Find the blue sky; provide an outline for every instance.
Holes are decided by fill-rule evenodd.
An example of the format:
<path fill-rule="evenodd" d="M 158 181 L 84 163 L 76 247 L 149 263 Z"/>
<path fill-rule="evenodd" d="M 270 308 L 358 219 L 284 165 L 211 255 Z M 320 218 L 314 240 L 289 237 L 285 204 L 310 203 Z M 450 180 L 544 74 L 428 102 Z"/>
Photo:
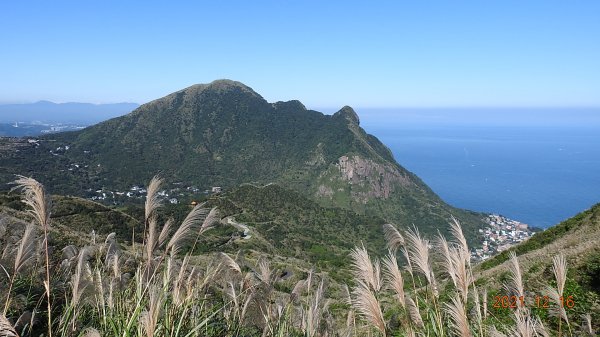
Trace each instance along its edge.
<path fill-rule="evenodd" d="M 58 102 L 73 101 L 100 103 L 125 101 L 143 103 L 196 83 L 205 83 L 220 78 L 239 80 L 252 87 L 270 101 L 298 99 L 313 108 L 350 106 L 367 108 L 394 107 L 452 107 L 483 106 L 600 107 L 600 1 L 545 1 L 382 1 L 372 2 L 276 1 L 235 1 L 187 2 L 143 1 L 4 1 L 0 5 L 0 103 L 29 102 L 44 99 Z"/>

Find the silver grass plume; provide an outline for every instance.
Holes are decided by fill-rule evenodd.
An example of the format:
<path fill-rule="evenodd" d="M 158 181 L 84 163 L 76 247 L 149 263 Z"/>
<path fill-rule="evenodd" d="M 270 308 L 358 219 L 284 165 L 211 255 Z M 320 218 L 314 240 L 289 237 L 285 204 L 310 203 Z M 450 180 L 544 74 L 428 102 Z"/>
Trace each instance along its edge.
<path fill-rule="evenodd" d="M 160 314 L 160 309 L 162 305 L 163 299 L 163 294 L 162 290 L 155 286 L 150 289 L 149 295 L 148 306 L 148 310 L 143 312 L 140 317 L 140 321 L 145 332 L 147 337 L 154 337 L 158 323 L 158 318 Z"/>
<path fill-rule="evenodd" d="M 155 212 L 162 204 L 160 199 L 158 195 L 159 190 L 163 182 L 163 180 L 160 176 L 156 175 L 151 180 L 148 186 L 147 191 L 147 196 L 145 204 L 145 221 L 147 225 L 150 219 L 155 213 Z"/>
<path fill-rule="evenodd" d="M 146 221 L 147 233 L 146 237 L 145 244 L 147 263 L 149 264 L 152 262 L 157 244 L 157 216 L 153 213 Z"/>
<path fill-rule="evenodd" d="M 50 283 L 51 279 L 50 274 L 50 263 L 48 241 L 48 233 L 50 222 L 50 213 L 51 205 L 50 198 L 46 193 L 44 186 L 34 179 L 22 176 L 18 176 L 14 182 L 17 186 L 12 190 L 21 188 L 24 194 L 24 198 L 23 202 L 32 208 L 28 211 L 34 217 L 43 229 L 44 233 L 44 238 L 43 243 L 44 247 L 45 267 L 45 280 L 43 281 L 47 302 L 48 337 L 52 337 L 52 311 Z"/>
<path fill-rule="evenodd" d="M 384 234 L 388 248 L 389 249 L 395 252 L 399 247 L 404 245 L 405 241 L 401 233 L 397 230 L 395 226 L 391 224 L 384 224 L 383 227 Z"/>
<path fill-rule="evenodd" d="M 35 252 L 35 226 L 32 224 L 27 225 L 19 244 L 14 262 L 13 272 L 9 279 L 8 289 L 6 293 L 6 299 L 4 307 L 3 314 L 6 315 L 11 301 L 11 293 L 14 283 L 19 272 L 32 258 Z M 0 266 L 6 273 L 8 278 L 8 272 L 1 264 Z"/>
<path fill-rule="evenodd" d="M 483 291 L 482 295 L 483 299 L 483 318 L 486 319 L 487 319 L 488 313 L 488 299 L 487 288 L 484 288 Z"/>
<path fill-rule="evenodd" d="M 179 227 L 173 235 L 167 245 L 165 251 L 170 251 L 172 256 L 176 256 L 184 243 L 185 243 L 190 236 L 195 225 L 196 225 L 206 218 L 207 213 L 207 209 L 204 208 L 204 204 L 198 204 L 193 208 L 183 221 Z M 209 228 L 213 224 L 205 226 L 204 222 L 200 228 L 199 235 Z"/>
<path fill-rule="evenodd" d="M 447 275 L 449 276 L 452 282 L 456 289 L 457 287 L 456 271 L 455 268 L 454 261 L 451 255 L 449 245 L 446 239 L 442 234 L 438 232 L 437 241 L 437 246 L 440 252 L 442 259 L 442 266 Z"/>
<path fill-rule="evenodd" d="M 101 335 L 99 331 L 97 329 L 93 328 L 86 328 L 83 333 L 82 337 L 101 337 Z"/>
<path fill-rule="evenodd" d="M 105 298 L 106 300 L 106 295 L 104 287 L 104 283 L 100 269 L 95 269 L 94 276 L 94 280 L 95 292 L 96 302 L 100 310 L 104 310 L 106 303 Z"/>
<path fill-rule="evenodd" d="M 462 230 L 462 228 L 459 221 L 453 216 L 451 216 L 450 229 L 453 236 L 457 242 L 458 246 L 462 249 L 467 256 L 469 255 L 469 251 L 467 242 Z"/>
<path fill-rule="evenodd" d="M 111 260 L 113 256 L 118 254 L 119 248 L 119 247 L 116 241 L 116 233 L 112 232 L 106 238 L 104 244 L 103 249 L 105 253 L 105 264 L 109 264 L 110 259 Z"/>
<path fill-rule="evenodd" d="M 538 316 L 535 320 L 534 318 L 534 323 L 533 325 L 536 336 L 543 337 L 550 337 L 550 334 L 539 317 Z"/>
<path fill-rule="evenodd" d="M 156 330 L 160 313 L 160 309 L 162 305 L 163 299 L 163 294 L 162 290 L 156 287 L 152 287 L 149 293 L 149 297 L 148 310 L 142 312 L 140 318 L 140 322 L 144 331 L 145 331 L 147 337 L 154 337 Z"/>
<path fill-rule="evenodd" d="M 515 324 L 514 328 L 512 330 L 512 335 L 519 337 L 535 337 L 535 321 L 531 319 L 528 313 L 524 313 L 520 310 L 516 310 L 513 317 Z"/>
<path fill-rule="evenodd" d="M 75 272 L 72 276 L 72 304 L 75 308 L 79 304 L 86 289 L 90 284 L 90 280 L 92 274 L 87 261 L 88 256 L 89 252 L 89 248 L 85 247 L 86 248 L 81 249 L 78 256 L 78 261 Z"/>
<path fill-rule="evenodd" d="M 416 227 L 406 232 L 406 238 L 408 250 L 408 254 L 414 268 L 415 268 L 424 275 L 427 281 L 432 287 L 434 289 L 434 293 L 437 297 L 436 290 L 437 286 L 431 265 L 429 255 L 429 242 L 425 239 L 421 237 Z"/>
<path fill-rule="evenodd" d="M 23 235 L 19 245 L 15 259 L 14 268 L 14 273 L 17 274 L 21 269 L 28 261 L 32 259 L 35 253 L 35 225 L 29 224 L 26 228 Z"/>
<path fill-rule="evenodd" d="M 564 293 L 564 289 L 566 281 L 567 271 L 567 263 L 565 258 L 563 254 L 558 255 L 553 257 L 553 270 L 555 277 L 557 285 L 557 290 L 560 297 L 562 297 Z"/>
<path fill-rule="evenodd" d="M 273 272 L 270 267 L 270 264 L 267 258 L 261 257 L 259 260 L 257 265 L 258 269 L 257 278 L 263 283 L 270 286 L 273 280 Z"/>
<path fill-rule="evenodd" d="M 183 304 L 185 300 L 185 296 L 184 295 L 186 291 L 186 280 L 185 278 L 190 259 L 190 255 L 186 254 L 179 268 L 179 271 L 175 280 L 172 286 L 172 290 L 173 300 L 176 305 L 179 306 Z"/>
<path fill-rule="evenodd" d="M 217 223 L 219 219 L 219 214 L 218 209 L 215 207 L 211 209 L 210 210 L 204 219 L 200 228 L 199 233 L 200 235 L 204 233 L 206 231 L 214 227 L 215 223 Z"/>
<path fill-rule="evenodd" d="M 414 268 L 413 268 L 409 252 L 407 248 L 405 247 L 403 247 L 402 252 L 404 257 L 405 257 L 407 264 L 406 269 L 413 278 L 413 272 Z"/>
<path fill-rule="evenodd" d="M 496 327 L 492 326 L 488 329 L 488 337 L 507 337 L 507 335 L 497 330 Z"/>
<path fill-rule="evenodd" d="M 311 267 L 311 270 L 310 270 L 306 280 L 306 290 L 309 292 L 312 286 L 312 282 L 314 274 L 314 271 Z"/>
<path fill-rule="evenodd" d="M 467 302 L 469 290 L 469 286 L 472 281 L 471 275 L 468 270 L 470 255 L 463 249 L 459 247 L 457 248 L 450 248 L 450 256 L 454 266 L 453 268 L 455 273 L 456 283 L 456 287 L 462 295 L 463 304 Z"/>
<path fill-rule="evenodd" d="M 307 280 L 299 280 L 295 285 L 293 289 L 290 294 L 290 301 L 295 302 L 299 299 L 307 285 Z"/>
<path fill-rule="evenodd" d="M 187 281 L 185 282 L 186 296 L 186 297 L 184 301 L 185 302 L 191 299 L 195 296 L 196 292 L 196 288 L 195 286 L 197 282 L 197 278 L 199 273 L 196 269 L 195 265 L 188 274 Z"/>
<path fill-rule="evenodd" d="M 590 314 L 588 313 L 582 316 L 584 323 L 583 325 L 585 333 L 589 334 L 590 336 L 594 335 L 594 331 L 592 325 L 592 318 Z"/>
<path fill-rule="evenodd" d="M 68 245 L 62 249 L 62 258 L 66 260 L 71 260 L 77 257 L 79 249 L 76 246 L 72 245 Z"/>
<path fill-rule="evenodd" d="M 45 227 L 49 225 L 50 221 L 50 209 L 51 207 L 50 198 L 47 194 L 44 186 L 33 178 L 18 175 L 16 180 L 13 183 L 17 185 L 11 190 L 22 189 L 24 194 L 24 198 L 23 202 L 31 208 L 28 212 L 34 217 L 40 226 Z"/>
<path fill-rule="evenodd" d="M 549 315 L 558 317 L 563 320 L 568 324 L 569 323 L 565 307 L 561 303 L 561 296 L 557 290 L 550 286 L 545 286 L 545 294 L 550 298 L 550 302 L 557 305 L 551 307 L 548 311 Z"/>
<path fill-rule="evenodd" d="M 4 315 L 5 314 L 0 314 L 0 337 L 20 337 L 13 326 Z"/>
<path fill-rule="evenodd" d="M 351 251 L 350 255 L 352 259 L 352 265 L 354 277 L 358 280 L 364 283 L 367 287 L 377 291 L 380 289 L 380 281 L 379 279 L 377 263 L 374 265 L 372 262 L 366 249 L 363 245 L 361 248 L 356 247 Z"/>
<path fill-rule="evenodd" d="M 250 307 L 250 305 L 254 299 L 256 295 L 256 288 L 252 284 L 252 275 L 248 272 L 241 282 L 241 291 L 246 293 L 246 297 L 243 303 L 240 315 L 240 323 L 243 323 L 246 315 Z"/>
<path fill-rule="evenodd" d="M 417 327 L 422 328 L 424 325 L 421 315 L 417 306 L 413 299 L 410 296 L 406 295 L 405 303 L 406 301 L 409 317 L 412 323 Z"/>
<path fill-rule="evenodd" d="M 509 277 L 509 281 L 506 287 L 509 292 L 516 295 L 518 297 L 524 296 L 524 288 L 522 279 L 522 275 L 518 259 L 514 251 L 511 251 L 509 257 L 509 270 L 510 272 Z"/>
<path fill-rule="evenodd" d="M 459 296 L 454 296 L 451 300 L 451 302 L 445 304 L 445 308 L 447 313 L 450 318 L 450 327 L 454 332 L 456 336 L 465 337 L 470 337 L 472 336 L 469 328 L 469 324 L 467 316 L 464 305 L 461 300 Z"/>
<path fill-rule="evenodd" d="M 400 272 L 395 254 L 391 250 L 388 255 L 383 259 L 384 272 L 384 276 L 387 282 L 388 287 L 394 291 L 397 299 L 402 308 L 406 308 L 404 286 L 404 281 L 401 272 Z"/>
<path fill-rule="evenodd" d="M 358 285 L 353 292 L 354 297 L 353 302 L 353 306 L 359 315 L 361 316 L 374 327 L 384 336 L 386 336 L 386 323 L 379 302 L 373 293 L 366 284 L 359 280 Z"/>
<path fill-rule="evenodd" d="M 477 325 L 478 330 L 479 328 L 480 335 L 483 335 L 484 326 L 483 325 L 483 318 L 484 314 L 482 314 L 482 310 L 480 296 L 479 292 L 475 286 L 473 290 L 474 305 L 475 321 Z"/>
<path fill-rule="evenodd" d="M 348 288 L 347 284 L 344 284 L 343 287 L 344 293 L 344 297 L 343 302 L 348 305 L 351 307 L 349 308 L 346 320 L 347 336 L 351 336 L 352 333 L 355 327 L 355 314 L 353 309 L 352 311 L 352 299 L 349 288 Z"/>
<path fill-rule="evenodd" d="M 234 305 L 234 308 L 237 312 L 239 308 L 239 297 L 236 291 L 233 281 L 229 280 L 226 285 L 225 292 L 225 293 L 232 301 Z"/>
<path fill-rule="evenodd" d="M 162 247 L 166 242 L 170 233 L 171 228 L 174 221 L 171 217 L 163 226 L 159 235 L 158 240 L 158 247 Z"/>
<path fill-rule="evenodd" d="M 320 322 L 322 314 L 324 295 L 324 279 L 322 278 L 318 288 L 314 295 L 312 302 L 308 311 L 307 322 L 307 335 L 310 337 L 316 336 L 319 330 Z"/>
<path fill-rule="evenodd" d="M 223 252 L 219 253 L 219 255 L 222 260 L 224 265 L 230 270 L 235 272 L 237 274 L 241 274 L 241 269 L 238 263 L 232 258 L 227 254 Z"/>
<path fill-rule="evenodd" d="M 378 292 L 380 291 L 382 287 L 381 272 L 381 267 L 379 259 L 376 259 L 373 264 L 374 273 L 373 277 L 374 285 L 373 283 L 374 289 L 377 293 Z"/>

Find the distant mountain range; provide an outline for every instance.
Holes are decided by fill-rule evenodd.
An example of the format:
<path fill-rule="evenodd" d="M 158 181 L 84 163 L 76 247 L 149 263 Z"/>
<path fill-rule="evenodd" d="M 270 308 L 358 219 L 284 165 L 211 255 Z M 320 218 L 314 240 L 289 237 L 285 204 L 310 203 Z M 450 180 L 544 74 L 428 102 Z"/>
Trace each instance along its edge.
<path fill-rule="evenodd" d="M 44 182 L 53 192 L 80 195 L 86 190 L 101 188 L 123 190 L 135 185 L 144 185 L 159 171 L 169 181 L 195 185 L 202 189 L 218 186 L 228 189 L 243 183 L 274 184 L 296 191 L 326 207 L 341 207 L 362 214 L 379 217 L 405 227 L 416 225 L 429 234 L 435 234 L 438 229 L 446 230 L 451 214 L 461 219 L 469 238 L 475 238 L 482 223 L 481 215 L 449 206 L 416 176 L 396 162 L 390 150 L 375 137 L 365 132 L 360 126 L 359 117 L 351 107 L 344 107 L 331 116 L 307 109 L 298 101 L 270 103 L 245 84 L 229 80 L 221 80 L 206 84 L 195 85 L 143 105 L 129 114 L 103 122 L 79 131 L 45 135 L 37 143 L 0 144 L 0 178 L 7 183 L 17 174 L 33 176 Z"/>
<path fill-rule="evenodd" d="M 77 124 L 90 125 L 126 114 L 137 108 L 139 105 L 134 103 L 97 104 L 83 103 L 55 103 L 47 101 L 39 101 L 39 102 L 28 104 L 10 104 L 0 105 L 0 123 L 9 123 L 13 124 L 17 122 L 28 123 L 37 122 L 49 124 Z"/>

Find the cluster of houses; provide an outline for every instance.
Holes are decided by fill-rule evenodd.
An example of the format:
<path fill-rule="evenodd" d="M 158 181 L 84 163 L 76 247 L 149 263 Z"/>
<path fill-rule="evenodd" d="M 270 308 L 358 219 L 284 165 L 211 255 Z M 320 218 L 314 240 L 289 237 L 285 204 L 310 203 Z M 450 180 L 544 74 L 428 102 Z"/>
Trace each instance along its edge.
<path fill-rule="evenodd" d="M 118 203 L 127 199 L 145 199 L 147 192 L 146 188 L 139 186 L 133 186 L 127 191 L 113 191 L 102 189 L 96 190 L 94 194 L 90 198 L 91 200 L 104 201 L 111 201 L 114 203 Z M 221 187 L 213 187 L 209 190 L 202 191 L 198 188 L 191 186 L 187 187 L 175 187 L 171 189 L 159 191 L 157 195 L 164 200 L 172 204 L 179 204 L 181 199 L 202 193 L 206 195 L 223 192 Z M 183 185 L 180 183 L 176 183 L 173 185 Z"/>
<path fill-rule="evenodd" d="M 512 220 L 500 215 L 492 214 L 485 219 L 489 226 L 484 229 L 479 229 L 479 232 L 483 240 L 481 248 L 474 249 L 472 252 L 472 259 L 478 261 L 484 260 L 495 254 L 508 249 L 512 246 L 528 239 L 534 234 L 527 224 L 522 223 L 518 221 Z"/>

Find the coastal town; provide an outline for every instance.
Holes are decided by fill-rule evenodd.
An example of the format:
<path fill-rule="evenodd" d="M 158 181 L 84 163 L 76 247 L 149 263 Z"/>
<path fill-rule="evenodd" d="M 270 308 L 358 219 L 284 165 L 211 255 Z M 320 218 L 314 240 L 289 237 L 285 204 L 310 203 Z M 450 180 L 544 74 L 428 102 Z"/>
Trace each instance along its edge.
<path fill-rule="evenodd" d="M 513 246 L 530 238 L 534 233 L 531 227 L 526 224 L 515 220 L 509 219 L 501 215 L 491 214 L 485 220 L 489 226 L 483 229 L 479 229 L 479 233 L 483 240 L 481 248 L 476 248 L 472 250 L 471 257 L 473 261 L 482 261 L 487 259 L 496 254 L 506 250 Z"/>

